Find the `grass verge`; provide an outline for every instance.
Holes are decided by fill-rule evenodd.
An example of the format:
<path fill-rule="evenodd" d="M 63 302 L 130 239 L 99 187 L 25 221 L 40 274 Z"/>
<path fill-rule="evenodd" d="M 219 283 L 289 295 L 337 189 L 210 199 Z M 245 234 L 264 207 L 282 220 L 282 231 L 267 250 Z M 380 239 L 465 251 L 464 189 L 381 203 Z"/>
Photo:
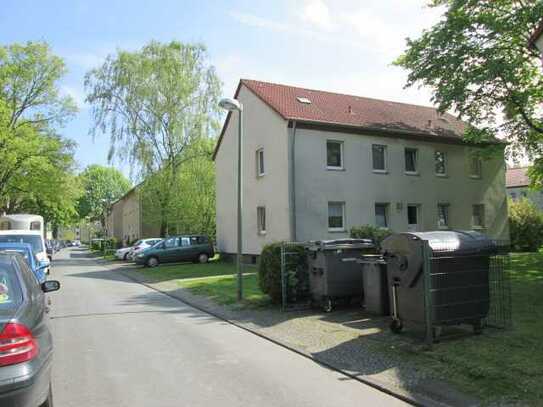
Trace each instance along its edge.
<path fill-rule="evenodd" d="M 146 280 L 151 283 L 173 280 L 178 280 L 216 276 L 233 275 L 236 271 L 235 265 L 227 263 L 214 261 L 206 264 L 183 263 L 181 264 L 168 264 L 160 265 L 154 268 L 139 268 L 138 271 L 145 276 Z"/>

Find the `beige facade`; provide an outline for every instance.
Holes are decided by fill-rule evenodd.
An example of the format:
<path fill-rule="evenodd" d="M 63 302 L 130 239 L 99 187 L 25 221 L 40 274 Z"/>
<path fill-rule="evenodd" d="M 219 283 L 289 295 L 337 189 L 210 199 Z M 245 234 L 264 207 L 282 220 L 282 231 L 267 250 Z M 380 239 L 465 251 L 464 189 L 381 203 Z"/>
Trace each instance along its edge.
<path fill-rule="evenodd" d="M 460 142 L 455 143 L 434 141 L 421 141 L 393 134 L 380 135 L 349 132 L 341 130 L 325 130 L 299 124 L 284 118 L 241 83 L 237 97 L 244 106 L 243 191 L 243 253 L 258 255 L 265 244 L 276 241 L 289 240 L 302 241 L 348 237 L 350 227 L 376 223 L 376 204 L 382 204 L 386 208 L 387 226 L 394 231 L 478 228 L 495 238 L 508 239 L 507 206 L 505 186 L 505 161 L 502 153 L 482 161 L 482 177 L 470 177 L 469 165 L 472 150 Z M 215 156 L 217 192 L 217 245 L 220 251 L 234 254 L 237 250 L 236 217 L 237 152 L 238 112 L 233 112 L 230 116 Z M 330 170 L 327 166 L 327 141 L 339 141 L 342 147 L 343 168 Z M 386 145 L 387 171 L 375 172 L 372 168 L 372 144 Z M 417 174 L 405 174 L 405 148 L 417 149 Z M 329 204 L 343 208 L 341 228 L 329 228 Z M 435 151 L 446 153 L 446 175 L 436 175 L 435 169 Z M 438 205 L 447 207 L 447 226 L 438 226 Z M 474 213 L 476 205 L 482 205 L 482 225 L 474 225 Z M 411 216 L 416 212 L 417 224 L 408 224 L 408 210 Z M 264 172 L 259 166 L 260 155 L 264 161 Z M 265 231 L 261 230 L 261 222 L 265 222 Z"/>

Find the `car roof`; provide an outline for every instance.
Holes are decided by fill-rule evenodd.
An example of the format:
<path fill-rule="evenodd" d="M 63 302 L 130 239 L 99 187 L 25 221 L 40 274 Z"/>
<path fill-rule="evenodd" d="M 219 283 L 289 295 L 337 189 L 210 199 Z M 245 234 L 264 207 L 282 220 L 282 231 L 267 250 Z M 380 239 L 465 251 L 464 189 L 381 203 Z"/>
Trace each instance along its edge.
<path fill-rule="evenodd" d="M 41 232 L 38 230 L 22 230 L 11 229 L 7 230 L 0 230 L 0 235 L 37 235 L 42 236 Z"/>

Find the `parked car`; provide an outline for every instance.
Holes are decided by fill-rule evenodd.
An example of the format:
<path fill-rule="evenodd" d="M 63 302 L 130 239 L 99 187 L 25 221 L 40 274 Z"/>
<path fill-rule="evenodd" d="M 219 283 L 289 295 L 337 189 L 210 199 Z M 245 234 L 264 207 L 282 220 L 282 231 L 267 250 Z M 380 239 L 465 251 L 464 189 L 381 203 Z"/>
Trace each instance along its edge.
<path fill-rule="evenodd" d="M 34 253 L 39 261 L 50 262 L 46 249 L 44 238 L 40 231 L 26 230 L 0 230 L 0 243 L 27 243 L 31 245 Z M 50 267 L 49 265 L 45 270 L 48 275 Z"/>
<path fill-rule="evenodd" d="M 44 293 L 55 291 L 60 288 L 60 283 L 52 279 L 39 284 L 24 260 L 20 254 L 0 254 L 0 406 L 27 406 L 31 407 L 46 406 L 52 406 L 51 375 L 53 346 L 51 333 L 47 321 L 46 304 Z"/>
<path fill-rule="evenodd" d="M 128 247 L 124 247 L 116 250 L 115 253 L 115 257 L 120 260 L 128 260 L 130 252 L 133 248 L 134 247 L 130 246 Z"/>
<path fill-rule="evenodd" d="M 81 245 L 81 244 L 80 240 L 76 240 L 73 242 L 73 246 L 78 247 L 82 246 Z"/>
<path fill-rule="evenodd" d="M 46 241 L 45 239 L 45 244 L 47 256 L 50 262 L 52 262 L 53 258 L 54 250 L 53 243 L 51 240 L 47 239 Z"/>
<path fill-rule="evenodd" d="M 22 243 L 0 243 L 0 253 L 8 254 L 11 253 L 17 253 L 21 255 L 34 274 L 37 280 L 41 284 L 46 280 L 47 276 L 44 270 L 48 267 L 48 263 L 38 261 L 38 260 L 32 250 L 32 246 L 30 244 Z"/>
<path fill-rule="evenodd" d="M 164 239 L 160 238 L 147 238 L 145 239 L 141 239 L 136 242 L 132 247 L 132 249 L 129 253 L 128 258 L 134 260 L 136 255 L 140 253 L 145 249 L 149 248 L 162 241 Z"/>
<path fill-rule="evenodd" d="M 202 263 L 207 263 L 210 258 L 214 256 L 214 249 L 212 244 L 207 236 L 199 235 L 184 235 L 182 236 L 175 236 L 167 238 L 151 247 L 144 250 L 135 256 L 135 260 L 136 264 L 144 265 L 150 267 L 154 267 L 161 263 L 191 261 Z"/>

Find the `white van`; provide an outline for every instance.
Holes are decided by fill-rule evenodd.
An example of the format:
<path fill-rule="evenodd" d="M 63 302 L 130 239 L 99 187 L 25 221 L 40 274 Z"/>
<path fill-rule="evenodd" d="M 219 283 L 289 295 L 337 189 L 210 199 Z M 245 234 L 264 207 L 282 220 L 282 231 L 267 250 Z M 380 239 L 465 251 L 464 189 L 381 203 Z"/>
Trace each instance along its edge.
<path fill-rule="evenodd" d="M 42 233 L 38 230 L 0 230 L 0 243 L 27 243 L 31 245 L 34 253 L 39 262 L 50 263 L 46 250 L 45 242 Z M 49 273 L 49 267 L 46 268 L 46 273 Z"/>

